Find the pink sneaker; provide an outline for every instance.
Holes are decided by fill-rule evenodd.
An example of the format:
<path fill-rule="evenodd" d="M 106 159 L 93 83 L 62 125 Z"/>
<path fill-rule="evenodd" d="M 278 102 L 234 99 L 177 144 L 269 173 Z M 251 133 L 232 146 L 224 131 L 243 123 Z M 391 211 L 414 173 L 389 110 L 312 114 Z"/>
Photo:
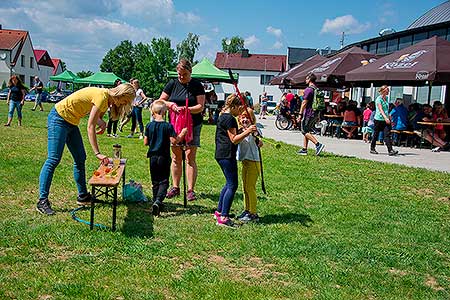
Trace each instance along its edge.
<path fill-rule="evenodd" d="M 180 195 L 180 188 L 178 187 L 172 187 L 168 192 L 166 195 L 166 198 L 170 199 Z"/>
<path fill-rule="evenodd" d="M 228 217 L 222 217 L 222 216 L 217 219 L 216 225 L 220 226 L 234 229 L 236 228 L 235 225 L 232 220 Z"/>
<path fill-rule="evenodd" d="M 221 214 L 217 211 L 215 211 L 214 214 L 214 219 L 217 220 L 220 218 Z"/>

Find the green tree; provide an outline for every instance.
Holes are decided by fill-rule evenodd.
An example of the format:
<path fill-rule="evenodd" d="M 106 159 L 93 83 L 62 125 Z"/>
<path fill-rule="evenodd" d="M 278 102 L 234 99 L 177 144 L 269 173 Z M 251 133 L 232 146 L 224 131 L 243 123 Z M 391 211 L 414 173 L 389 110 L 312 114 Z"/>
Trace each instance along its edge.
<path fill-rule="evenodd" d="M 199 41 L 199 36 L 195 34 L 191 33 L 189 33 L 187 37 L 176 46 L 178 59 L 184 58 L 189 60 L 189 61 L 193 63 L 195 53 L 198 49 L 200 45 Z"/>
<path fill-rule="evenodd" d="M 66 64 L 64 61 L 60 60 L 61 65 L 62 69 L 62 71 L 65 71 L 67 69 Z"/>
<path fill-rule="evenodd" d="M 133 57 L 134 49 L 132 42 L 127 40 L 124 40 L 117 46 L 113 49 L 110 49 L 104 57 L 100 66 L 100 70 L 103 72 L 112 72 L 123 79 L 128 81 L 131 77 L 133 73 L 134 67 L 134 61 Z"/>
<path fill-rule="evenodd" d="M 88 70 L 86 71 L 82 70 L 84 71 L 77 72 L 76 75 L 80 78 L 84 78 L 90 76 L 94 74 L 93 72 Z"/>
<path fill-rule="evenodd" d="M 6 81 L 3 81 L 1 87 L 2 90 L 6 88 L 7 88 L 7 84 Z"/>
<path fill-rule="evenodd" d="M 222 51 L 229 54 L 232 53 L 237 53 L 244 49 L 244 39 L 238 36 L 234 36 L 230 38 L 225 37 L 227 38 L 222 39 Z"/>
<path fill-rule="evenodd" d="M 136 45 L 134 50 L 135 64 L 135 68 L 133 73 L 133 77 L 138 78 L 140 82 L 141 86 L 148 97 L 158 98 L 168 80 L 167 74 L 169 70 L 175 69 L 176 63 L 176 52 L 171 47 L 171 41 L 167 38 L 153 38 L 150 45 L 138 44 Z"/>

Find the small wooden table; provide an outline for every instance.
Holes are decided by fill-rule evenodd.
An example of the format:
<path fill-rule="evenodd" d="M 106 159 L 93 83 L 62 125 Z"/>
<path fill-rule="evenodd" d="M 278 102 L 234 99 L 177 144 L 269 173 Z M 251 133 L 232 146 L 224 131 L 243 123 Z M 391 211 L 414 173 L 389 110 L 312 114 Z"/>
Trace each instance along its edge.
<path fill-rule="evenodd" d="M 450 126 L 450 122 L 444 121 L 418 121 L 417 124 L 428 126 L 432 127 L 432 137 L 431 148 L 433 148 L 434 137 L 435 135 L 435 130 L 436 126 L 441 125 L 446 126 Z M 424 128 L 422 128 L 422 142 L 424 138 L 423 130 L 424 132 Z"/>
<path fill-rule="evenodd" d="M 327 114 L 322 115 L 326 118 L 333 119 L 343 119 L 344 117 L 343 115 Z M 330 129 L 330 133 L 332 138 L 334 135 L 334 130 L 333 125 L 334 125 L 335 128 L 337 125 L 333 124 L 331 124 Z"/>
<path fill-rule="evenodd" d="M 101 196 L 105 196 L 106 201 L 110 195 L 113 199 L 112 230 L 115 231 L 116 227 L 116 219 L 117 197 L 118 199 L 117 191 L 117 187 L 122 179 L 122 189 L 125 183 L 125 175 L 126 159 L 121 159 L 121 162 L 119 166 L 115 168 L 113 168 L 112 164 L 105 166 L 101 164 L 96 171 L 99 174 L 94 174 L 89 181 L 92 188 L 92 195 L 90 215 L 90 229 L 93 230 L 94 224 L 94 219 L 95 199 Z M 108 173 L 104 172 L 108 168 L 112 170 Z M 114 171 L 116 172 L 115 176 L 110 175 Z"/>

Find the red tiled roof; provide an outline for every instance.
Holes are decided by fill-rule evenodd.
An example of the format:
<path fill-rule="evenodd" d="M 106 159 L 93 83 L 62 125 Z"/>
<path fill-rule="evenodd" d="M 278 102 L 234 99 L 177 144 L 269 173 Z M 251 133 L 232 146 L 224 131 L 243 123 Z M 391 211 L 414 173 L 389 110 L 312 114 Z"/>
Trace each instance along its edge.
<path fill-rule="evenodd" d="M 286 55 L 278 55 L 256 54 L 249 54 L 248 57 L 243 57 L 241 53 L 227 54 L 223 52 L 217 52 L 214 65 L 220 69 L 226 69 L 230 68 L 234 70 L 250 70 L 265 71 L 284 72 L 286 68 Z"/>
<path fill-rule="evenodd" d="M 60 63 L 61 63 L 61 60 L 58 58 L 53 58 L 51 59 L 54 66 L 53 73 L 52 75 L 56 75 L 56 72 Z"/>
<path fill-rule="evenodd" d="M 23 43 L 26 39 L 28 33 L 27 31 L 13 30 L 0 30 L 0 49 L 7 50 L 11 50 L 19 43 Z"/>
<path fill-rule="evenodd" d="M 54 65 L 50 57 L 50 56 L 46 50 L 33 50 L 37 63 L 40 65 L 48 66 L 49 67 L 54 68 Z"/>

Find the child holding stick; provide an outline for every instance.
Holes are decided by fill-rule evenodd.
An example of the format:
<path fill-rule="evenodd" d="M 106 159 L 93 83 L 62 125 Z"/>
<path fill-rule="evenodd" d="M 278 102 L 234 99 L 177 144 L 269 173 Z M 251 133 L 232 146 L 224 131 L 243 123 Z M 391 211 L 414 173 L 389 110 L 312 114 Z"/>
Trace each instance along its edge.
<path fill-rule="evenodd" d="M 217 221 L 217 225 L 234 228 L 234 224 L 229 217 L 229 213 L 238 185 L 238 173 L 236 156 L 237 144 L 250 134 L 256 131 L 256 126 L 252 125 L 247 128 L 243 132 L 238 134 L 238 125 L 235 117 L 239 115 L 243 108 L 238 95 L 232 94 L 227 99 L 220 115 L 218 119 L 215 138 L 216 147 L 215 152 L 215 158 L 221 168 L 226 180 L 226 183 L 221 192 L 219 198 L 218 207 L 214 214 Z"/>

